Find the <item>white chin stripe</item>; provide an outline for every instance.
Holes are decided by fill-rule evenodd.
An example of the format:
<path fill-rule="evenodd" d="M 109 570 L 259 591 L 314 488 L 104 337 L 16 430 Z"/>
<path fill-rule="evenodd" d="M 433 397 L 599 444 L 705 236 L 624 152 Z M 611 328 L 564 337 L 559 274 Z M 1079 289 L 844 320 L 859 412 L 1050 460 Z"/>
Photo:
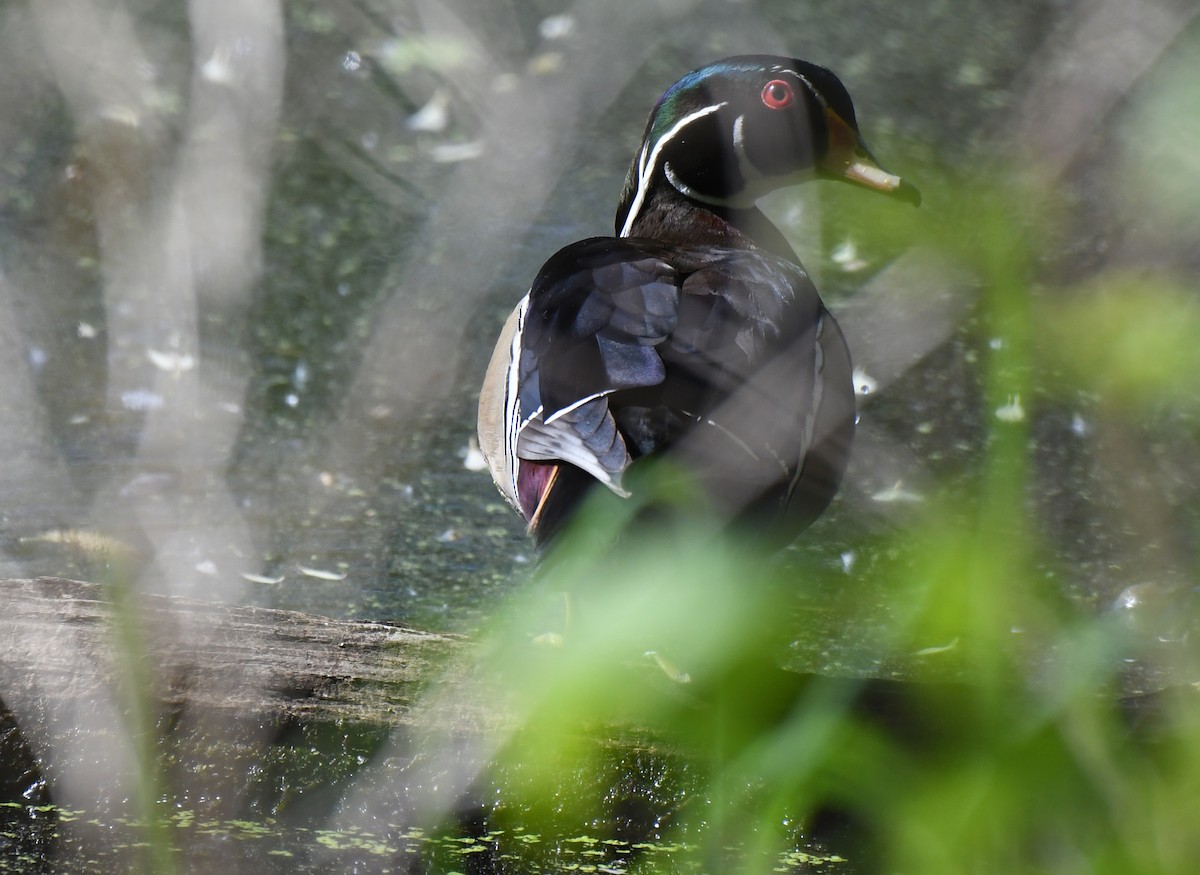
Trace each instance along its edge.
<path fill-rule="evenodd" d="M 629 236 L 631 229 L 637 218 L 647 193 L 661 150 L 672 139 L 687 125 L 722 108 L 726 102 L 704 107 L 689 114 L 681 119 L 656 141 L 648 156 L 643 149 L 643 157 L 639 164 L 638 184 L 636 192 L 620 234 L 621 238 Z"/>

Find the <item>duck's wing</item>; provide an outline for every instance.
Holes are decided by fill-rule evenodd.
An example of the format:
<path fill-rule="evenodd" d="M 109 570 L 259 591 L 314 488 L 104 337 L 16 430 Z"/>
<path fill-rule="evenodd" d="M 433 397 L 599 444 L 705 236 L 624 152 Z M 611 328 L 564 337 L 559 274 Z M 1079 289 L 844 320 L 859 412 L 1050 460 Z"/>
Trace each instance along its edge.
<path fill-rule="evenodd" d="M 661 394 L 676 400 L 704 392 L 692 405 L 698 416 L 671 438 L 670 454 L 699 479 L 719 513 L 776 529 L 782 538 L 791 538 L 820 514 L 836 491 L 848 458 L 855 413 L 849 353 L 843 336 L 806 272 L 795 263 L 761 251 L 708 249 L 699 265 L 671 259 L 686 277 L 682 284 L 678 326 L 661 349 L 669 376 Z M 631 412 L 617 410 L 615 419 L 628 436 L 637 433 L 626 424 Z"/>
<path fill-rule="evenodd" d="M 666 378 L 665 366 L 657 348 L 677 325 L 681 275 L 649 247 L 614 238 L 593 238 L 566 247 L 548 261 L 509 320 L 495 350 L 480 402 L 480 444 L 501 492 L 531 521 L 558 473 L 553 468 L 564 462 L 584 471 L 622 496 L 621 476 L 632 457 L 608 406 L 613 392 L 657 385 Z"/>
<path fill-rule="evenodd" d="M 794 263 L 757 250 L 671 247 L 636 239 L 597 238 L 569 246 L 549 260 L 512 316 L 497 347 L 481 399 L 479 441 L 500 490 L 525 517 L 540 542 L 546 539 L 595 480 L 623 496 L 622 475 L 634 458 L 665 451 L 695 475 L 718 510 L 731 516 L 786 517 L 803 526 L 828 504 L 844 466 L 853 424 L 853 398 L 845 343 L 805 272 Z"/>

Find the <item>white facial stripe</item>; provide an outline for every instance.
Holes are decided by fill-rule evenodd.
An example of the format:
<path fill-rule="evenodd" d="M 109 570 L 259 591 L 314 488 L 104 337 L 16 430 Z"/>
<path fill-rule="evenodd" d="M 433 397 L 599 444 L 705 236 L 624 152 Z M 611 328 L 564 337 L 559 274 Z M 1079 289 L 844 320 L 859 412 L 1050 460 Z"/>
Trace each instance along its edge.
<path fill-rule="evenodd" d="M 734 153 L 736 157 L 740 174 L 745 181 L 748 189 L 753 188 L 752 184 L 762 178 L 762 174 L 751 162 L 745 152 L 743 129 L 745 115 L 740 115 L 735 121 L 732 134 L 732 144 Z"/>
<path fill-rule="evenodd" d="M 620 234 L 621 237 L 628 237 L 643 204 L 660 153 L 663 147 L 687 125 L 696 120 L 717 111 L 727 104 L 723 103 L 706 106 L 684 117 L 655 142 L 652 150 L 647 154 L 644 147 L 639 165 L 638 187 Z"/>
<path fill-rule="evenodd" d="M 732 139 L 734 151 L 739 157 L 739 162 L 744 156 L 744 145 L 743 128 L 745 116 L 740 114 L 735 120 L 732 132 Z"/>

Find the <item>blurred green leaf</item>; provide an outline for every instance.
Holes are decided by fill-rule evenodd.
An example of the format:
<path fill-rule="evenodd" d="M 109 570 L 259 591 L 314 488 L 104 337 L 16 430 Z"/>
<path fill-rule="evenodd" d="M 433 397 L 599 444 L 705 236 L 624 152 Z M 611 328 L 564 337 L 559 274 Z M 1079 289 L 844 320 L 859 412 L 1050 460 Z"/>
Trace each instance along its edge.
<path fill-rule="evenodd" d="M 1078 388 L 1095 394 L 1103 403 L 1127 409 L 1134 416 L 1165 405 L 1191 414 L 1200 409 L 1197 375 L 1200 371 L 1200 302 L 1196 288 L 1164 275 L 1108 274 L 1059 298 L 1045 301 L 1039 309 L 1041 352 L 1050 368 L 1063 374 L 1067 388 Z"/>

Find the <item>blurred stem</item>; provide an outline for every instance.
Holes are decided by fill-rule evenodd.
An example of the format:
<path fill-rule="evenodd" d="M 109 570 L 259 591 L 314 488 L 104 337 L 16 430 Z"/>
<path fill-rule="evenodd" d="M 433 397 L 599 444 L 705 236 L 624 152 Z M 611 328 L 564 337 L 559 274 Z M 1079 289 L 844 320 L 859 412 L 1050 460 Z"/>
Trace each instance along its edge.
<path fill-rule="evenodd" d="M 1011 618 L 1024 617 L 1031 602 L 1024 597 L 1030 571 L 1030 530 L 1027 517 L 1028 447 L 1032 329 L 1030 295 L 1032 250 L 1030 229 L 1022 225 L 1026 211 L 1014 209 L 1009 196 L 997 194 L 984 204 L 979 217 L 981 227 L 979 261 L 984 280 L 982 315 L 986 332 L 985 391 L 989 432 L 974 547 L 971 551 L 969 584 L 977 594 L 972 619 L 987 649 L 979 667 L 989 674 L 984 681 L 1000 681 L 1010 668 L 1003 644 L 1010 638 Z M 983 690 L 998 690 L 995 683 L 984 683 Z"/>
<path fill-rule="evenodd" d="M 140 621 L 132 575 L 118 564 L 109 573 L 108 588 L 112 600 L 114 629 L 117 641 L 116 651 L 122 659 L 126 714 L 126 730 L 129 734 L 136 761 L 136 788 L 138 813 L 147 842 L 147 870 L 158 875 L 170 875 L 176 871 L 174 850 L 167 820 L 159 814 L 164 785 L 159 765 L 160 760 L 156 742 L 156 726 L 150 698 L 153 681 L 147 665 L 145 643 L 139 625 Z"/>

